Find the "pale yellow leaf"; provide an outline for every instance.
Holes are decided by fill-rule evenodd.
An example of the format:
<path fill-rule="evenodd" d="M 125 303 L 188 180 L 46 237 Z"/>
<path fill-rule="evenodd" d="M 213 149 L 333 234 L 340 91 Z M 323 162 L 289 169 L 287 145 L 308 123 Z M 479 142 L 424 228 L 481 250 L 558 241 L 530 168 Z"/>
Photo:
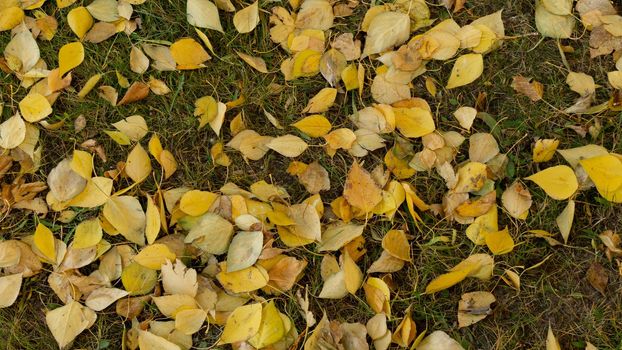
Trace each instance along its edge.
<path fill-rule="evenodd" d="M 248 33 L 252 31 L 259 23 L 259 9 L 258 0 L 252 4 L 236 12 L 233 18 L 233 23 L 236 29 L 240 33 Z"/>
<path fill-rule="evenodd" d="M 471 83 L 480 77 L 483 71 L 483 56 L 480 54 L 466 54 L 459 57 L 454 64 L 446 88 L 450 89 L 466 85 Z"/>

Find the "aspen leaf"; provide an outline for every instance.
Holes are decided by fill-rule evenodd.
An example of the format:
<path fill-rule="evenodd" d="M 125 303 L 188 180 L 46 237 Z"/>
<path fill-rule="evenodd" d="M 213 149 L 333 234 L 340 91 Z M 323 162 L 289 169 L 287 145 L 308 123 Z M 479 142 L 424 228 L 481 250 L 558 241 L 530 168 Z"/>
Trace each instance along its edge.
<path fill-rule="evenodd" d="M 453 339 L 443 331 L 435 331 L 426 337 L 417 345 L 416 350 L 434 350 L 438 349 L 449 350 L 465 350 L 457 341 Z"/>
<path fill-rule="evenodd" d="M 170 52 L 177 65 L 177 69 L 184 70 L 200 68 L 204 66 L 203 63 L 211 58 L 209 55 L 198 42 L 191 38 L 184 38 L 176 41 L 170 47 Z"/>
<path fill-rule="evenodd" d="M 574 172 L 570 167 L 563 165 L 559 165 L 548 168 L 526 178 L 526 179 L 534 182 L 539 186 L 552 198 L 558 200 L 562 200 L 567 199 L 573 195 L 578 188 L 578 182 Z"/>
<path fill-rule="evenodd" d="M 223 30 L 216 5 L 208 0 L 187 0 L 187 7 L 186 11 L 188 23 L 196 27 L 216 30 L 223 33 Z"/>
<path fill-rule="evenodd" d="M 262 306 L 259 302 L 247 305 L 238 307 L 228 317 L 222 334 L 220 338 L 220 343 L 227 344 L 250 340 L 259 330 L 261 325 L 262 315 Z"/>
<path fill-rule="evenodd" d="M 12 6 L 0 9 L 0 31 L 4 31 L 12 29 L 22 22 L 24 15 L 24 11 L 20 7 L 16 6 Z"/>
<path fill-rule="evenodd" d="M 446 88 L 450 89 L 466 85 L 471 83 L 481 76 L 483 69 L 483 56 L 480 54 L 466 54 L 459 57 L 454 64 Z"/>
<path fill-rule="evenodd" d="M 146 220 L 145 231 L 145 236 L 148 244 L 152 244 L 156 239 L 159 233 L 161 225 L 161 217 L 158 208 L 155 203 L 151 196 L 147 196 L 147 207 L 145 215 Z"/>
<path fill-rule="evenodd" d="M 343 195 L 349 204 L 362 210 L 366 213 L 371 211 L 377 204 L 381 202 L 382 198 L 381 190 L 367 171 L 360 166 L 355 160 L 350 169 L 344 186 Z"/>
<path fill-rule="evenodd" d="M 101 240 L 103 236 L 102 228 L 98 219 L 94 218 L 94 219 L 85 220 L 76 226 L 73 243 L 73 248 L 78 249 L 92 247 L 98 244 Z"/>
<path fill-rule="evenodd" d="M 161 266 L 162 278 L 162 284 L 166 293 L 173 295 L 181 294 L 193 297 L 197 296 L 198 287 L 196 270 L 187 267 L 177 258 L 174 265 L 168 260 Z"/>
<path fill-rule="evenodd" d="M 145 267 L 135 262 L 133 262 L 124 267 L 121 275 L 121 279 L 124 289 L 131 295 L 141 295 L 149 293 L 154 288 L 158 278 L 157 271 Z"/>
<path fill-rule="evenodd" d="M 25 96 L 19 103 L 19 107 L 21 114 L 25 120 L 31 123 L 37 122 L 45 118 L 53 112 L 52 108 L 48 100 L 42 95 L 38 93 L 32 93 Z"/>
<path fill-rule="evenodd" d="M 497 301 L 492 293 L 483 291 L 478 291 L 476 292 L 466 293 L 462 295 L 458 305 L 458 320 L 459 328 L 467 327 L 484 319 L 488 315 L 492 313 L 491 304 Z"/>
<path fill-rule="evenodd" d="M 567 15 L 558 15 L 551 12 L 543 4 L 543 0 L 537 0 L 536 3 L 535 20 L 537 29 L 543 36 L 557 39 L 570 38 L 574 29 L 575 24 L 575 20 L 573 16 L 569 14 Z M 556 1 L 559 2 L 558 0 L 550 0 L 550 2 Z"/>
<path fill-rule="evenodd" d="M 410 18 L 407 14 L 396 12 L 388 11 L 376 15 L 371 21 L 367 30 L 367 35 L 364 49 L 362 54 L 362 58 L 366 57 L 370 55 L 380 53 L 393 47 L 401 44 L 408 40 L 410 33 Z"/>
<path fill-rule="evenodd" d="M 558 216 L 556 220 L 557 225 L 564 240 L 564 243 L 567 243 L 571 230 L 574 218 L 575 210 L 575 200 L 569 200 L 567 205 L 564 209 Z"/>
<path fill-rule="evenodd" d="M 382 240 L 382 248 L 386 251 L 392 256 L 401 260 L 407 261 L 407 262 L 411 261 L 410 249 L 410 245 L 403 230 L 389 230 L 385 235 Z"/>
<path fill-rule="evenodd" d="M 361 286 L 363 282 L 363 274 L 359 267 L 357 266 L 355 262 L 346 251 L 343 256 L 343 261 L 344 281 L 345 287 L 347 291 L 351 294 L 355 295 L 358 290 Z"/>
<path fill-rule="evenodd" d="M 78 150 L 74 150 L 73 155 L 70 166 L 72 170 L 85 179 L 88 180 L 92 177 L 93 167 L 93 158 L 92 154 L 84 151 Z"/>
<path fill-rule="evenodd" d="M 105 177 L 93 177 L 87 181 L 83 191 L 71 199 L 68 203 L 69 205 L 77 207 L 92 208 L 103 205 L 108 199 L 112 191 L 113 184 L 113 180 Z"/>
<path fill-rule="evenodd" d="M 283 338 L 287 332 L 286 327 L 281 316 L 281 314 L 276 307 L 273 301 L 269 301 L 262 309 L 261 322 L 257 333 L 248 340 L 248 343 L 258 349 L 264 348 L 277 342 Z"/>
<path fill-rule="evenodd" d="M 234 293 L 241 293 L 254 291 L 264 287 L 267 285 L 269 278 L 267 271 L 261 266 L 251 266 L 244 269 L 232 272 L 226 272 L 226 263 L 223 263 L 221 272 L 216 275 L 216 277 L 222 286 L 226 289 Z"/>
<path fill-rule="evenodd" d="M 34 244 L 38 251 L 50 262 L 55 262 L 57 257 L 56 242 L 53 234 L 51 230 L 47 227 L 40 223 L 39 223 L 35 231 L 33 239 Z"/>
<path fill-rule="evenodd" d="M 596 89 L 596 85 L 592 76 L 588 75 L 584 73 L 576 72 L 569 72 L 566 79 L 566 82 L 569 86 L 571 90 L 577 93 L 582 96 L 591 95 L 595 93 Z"/>
<path fill-rule="evenodd" d="M 170 350 L 181 350 L 181 347 L 174 343 L 162 337 L 147 331 L 138 329 L 138 345 L 140 349 L 147 349 Z"/>
<path fill-rule="evenodd" d="M 142 116 L 138 115 L 133 115 L 112 124 L 116 129 L 128 136 L 131 141 L 139 141 L 146 135 L 149 130 L 145 120 Z"/>
<path fill-rule="evenodd" d="M 443 274 L 437 277 L 429 283 L 426 287 L 425 294 L 431 294 L 449 288 L 459 283 L 466 278 L 468 274 L 468 270 L 458 270 Z"/>
<path fill-rule="evenodd" d="M 550 324 L 549 324 L 547 333 L 546 346 L 546 350 L 561 350 L 561 347 L 551 328 Z"/>
<path fill-rule="evenodd" d="M 532 204 L 532 199 L 529 191 L 521 182 L 516 181 L 503 192 L 501 199 L 503 206 L 512 217 L 519 219 L 526 219 L 530 208 Z"/>
<path fill-rule="evenodd" d="M 537 140 L 533 150 L 533 160 L 535 163 L 544 162 L 548 161 L 552 159 L 559 144 L 559 140 L 551 139 L 541 139 Z"/>
<path fill-rule="evenodd" d="M 261 58 L 252 56 L 239 52 L 236 51 L 236 53 L 239 57 L 253 68 L 258 71 L 262 73 L 268 73 L 268 70 L 266 66 L 266 62 Z"/>
<path fill-rule="evenodd" d="M 74 42 L 72 43 L 66 44 L 60 49 L 58 54 L 59 68 L 59 76 L 63 76 L 66 73 L 80 65 L 84 59 L 84 48 L 81 42 Z"/>
<path fill-rule="evenodd" d="M 79 39 L 83 39 L 86 34 L 90 29 L 93 25 L 94 21 L 89 11 L 84 7 L 81 6 L 71 9 L 67 15 L 67 21 L 69 26 Z"/>
<path fill-rule="evenodd" d="M 19 114 L 15 114 L 14 116 L 9 118 L 3 122 L 0 126 L 0 147 L 7 149 L 12 149 L 18 147 L 24 140 L 26 136 L 26 125 L 23 119 Z"/>
<path fill-rule="evenodd" d="M 85 305 L 94 311 L 102 311 L 116 301 L 130 294 L 124 290 L 116 288 L 100 287 L 92 292 L 87 298 L 85 302 Z"/>
<path fill-rule="evenodd" d="M 579 163 L 583 168 L 594 183 L 599 193 L 606 199 L 612 202 L 617 203 L 622 202 L 622 162 L 618 157 L 608 154 L 580 160 Z"/>
<path fill-rule="evenodd" d="M 365 225 L 358 225 L 350 223 L 347 224 L 343 223 L 336 223 L 327 227 L 322 234 L 322 238 L 317 248 L 319 252 L 326 251 L 335 251 L 341 249 L 342 247 L 356 238 L 362 235 Z"/>
<path fill-rule="evenodd" d="M 51 332 L 61 349 L 66 347 L 70 343 L 81 333 L 92 325 L 95 321 L 97 317 L 95 313 L 88 308 L 84 307 L 76 301 L 72 301 L 65 305 L 60 307 L 46 313 L 46 323 Z"/>
<path fill-rule="evenodd" d="M 125 172 L 134 182 L 139 183 L 143 181 L 151 174 L 152 168 L 148 153 L 145 150 L 140 144 L 137 144 L 128 155 L 125 168 Z"/>
<path fill-rule="evenodd" d="M 106 219 L 120 234 L 130 241 L 139 245 L 145 245 L 145 240 L 144 232 L 145 226 L 145 215 L 139 202 L 135 197 L 127 196 L 113 196 L 107 200 L 103 208 L 103 214 Z"/>
<path fill-rule="evenodd" d="M 307 105 L 303 111 L 303 113 L 319 113 L 327 111 L 334 103 L 337 93 L 337 89 L 333 88 L 323 88 L 314 96 L 310 99 Z"/>
<path fill-rule="evenodd" d="M 148 96 L 150 90 L 148 85 L 142 82 L 134 82 L 128 89 L 121 100 L 116 105 L 119 106 L 131 103 L 142 100 Z"/>
<path fill-rule="evenodd" d="M 454 116 L 459 123 L 462 128 L 469 130 L 471 127 L 477 115 L 477 109 L 470 107 L 460 107 L 454 112 Z"/>
<path fill-rule="evenodd" d="M 514 247 L 514 242 L 511 236 L 507 227 L 502 230 L 489 232 L 485 234 L 485 238 L 486 244 L 491 251 L 495 255 L 499 255 L 506 254 L 512 251 Z"/>
<path fill-rule="evenodd" d="M 193 221 L 180 220 L 181 226 L 189 231 L 184 240 L 185 243 L 191 243 L 195 246 L 204 251 L 211 254 L 222 254 L 226 252 L 232 237 L 234 228 L 231 223 L 219 215 L 212 213 L 205 213 Z"/>
<path fill-rule="evenodd" d="M 2 295 L 2 299 L 0 299 L 0 309 L 11 306 L 16 300 L 19 294 L 21 287 L 23 278 L 21 273 L 16 274 L 8 275 L 0 277 L 0 295 Z"/>
<path fill-rule="evenodd" d="M 405 136 L 411 138 L 415 138 L 424 136 L 434 131 L 435 129 L 435 124 L 431 113 L 427 110 L 417 107 L 411 108 L 395 108 L 395 124 L 398 130 Z"/>
<path fill-rule="evenodd" d="M 95 0 L 86 6 L 87 9 L 93 17 L 100 21 L 107 22 L 111 22 L 115 21 L 119 19 L 118 2 L 115 0 Z"/>
<path fill-rule="evenodd" d="M 219 196 L 211 192 L 196 190 L 192 190 L 187 192 L 181 197 L 179 205 L 180 209 L 185 213 L 192 216 L 199 216 L 207 212 L 208 210 L 218 197 Z"/>
<path fill-rule="evenodd" d="M 85 188 L 88 182 L 71 168 L 71 160 L 65 159 L 58 163 L 56 167 L 52 169 L 48 175 L 47 182 L 51 193 L 58 201 L 67 201 L 72 199 L 79 195 Z"/>
<path fill-rule="evenodd" d="M 340 299 L 344 297 L 348 294 L 348 290 L 345 283 L 345 270 L 340 270 L 332 274 L 325 279 L 322 289 L 317 297 L 324 299 Z"/>
<path fill-rule="evenodd" d="M 287 135 L 277 137 L 270 140 L 266 145 L 266 147 L 275 151 L 283 156 L 293 158 L 297 157 L 303 153 L 308 147 L 307 143 L 299 137 L 292 135 Z"/>
<path fill-rule="evenodd" d="M 149 59 L 140 48 L 136 46 L 132 46 L 130 53 L 130 68 L 133 72 L 138 74 L 142 74 L 146 72 L 148 68 L 150 63 Z"/>
<path fill-rule="evenodd" d="M 263 247 L 263 235 L 261 231 L 247 232 L 243 231 L 236 234 L 233 238 L 229 247 L 227 258 L 227 273 L 241 270 L 251 266 L 256 262 L 260 255 Z"/>
<path fill-rule="evenodd" d="M 206 312 L 200 309 L 191 309 L 187 310 L 183 310 L 176 314 L 175 321 L 175 329 L 178 330 L 187 335 L 191 335 L 199 331 L 203 324 L 206 320 L 207 316 Z"/>
<path fill-rule="evenodd" d="M 233 22 L 236 29 L 239 33 L 248 33 L 252 31 L 258 25 L 260 20 L 259 15 L 259 11 L 258 0 L 252 4 L 236 12 L 233 18 Z"/>
<path fill-rule="evenodd" d="M 330 122 L 327 118 L 322 115 L 310 115 L 300 120 L 292 125 L 304 133 L 311 137 L 319 137 L 324 136 L 329 133 L 332 127 Z"/>
<path fill-rule="evenodd" d="M 183 310 L 190 309 L 194 309 L 198 307 L 195 299 L 187 295 L 163 295 L 165 296 L 154 297 L 152 298 L 154 302 L 162 314 L 168 317 L 172 318 L 176 318 L 176 314 Z"/>
<path fill-rule="evenodd" d="M 164 244 L 159 243 L 156 243 L 146 246 L 134 257 L 134 261 L 139 264 L 147 268 L 154 270 L 160 270 L 161 266 L 168 261 L 175 261 L 176 255 Z"/>

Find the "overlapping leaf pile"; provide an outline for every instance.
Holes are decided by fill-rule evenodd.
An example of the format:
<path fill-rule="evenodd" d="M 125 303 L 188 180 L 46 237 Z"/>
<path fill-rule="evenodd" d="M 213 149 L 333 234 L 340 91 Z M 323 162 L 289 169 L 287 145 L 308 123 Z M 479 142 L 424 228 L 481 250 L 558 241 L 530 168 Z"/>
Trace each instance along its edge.
<path fill-rule="evenodd" d="M 393 319 L 391 275 L 413 262 L 411 243 L 427 220 L 449 220 L 464 225 L 465 235 L 475 245 L 486 246 L 488 253 L 475 253 L 429 282 L 422 293 L 434 294 L 469 278 L 488 280 L 495 276 L 494 257 L 513 252 L 517 233 L 498 225 L 500 214 L 524 221 L 531 212 L 533 183 L 554 200 L 567 201 L 556 221 L 565 244 L 571 237 L 576 198 L 594 187 L 609 202 L 622 203 L 622 157 L 597 144 L 558 150 L 559 140 L 543 139 L 534 142 L 533 162 L 547 164 L 546 168 L 509 185 L 497 196 L 498 183 L 506 177 L 508 158 L 492 133 L 470 132 L 475 121 L 491 117 L 471 106 L 461 106 L 453 113 L 459 131 L 437 130 L 437 116 L 426 100 L 412 96 L 412 81 L 421 78 L 431 96 L 436 96 L 439 83 L 423 75 L 439 61 L 453 60 L 453 67 L 443 86 L 446 91 L 476 82 L 486 67 L 484 56 L 499 48 L 506 37 L 501 10 L 461 26 L 453 20 L 435 20 L 424 0 L 400 0 L 368 8 L 357 36 L 334 29 L 339 17 L 349 16 L 360 5 L 357 1 L 293 0 L 288 5 L 261 9 L 258 2 L 237 10 L 229 0 L 187 0 L 187 22 L 196 28 L 196 38 L 129 47 L 128 65 L 136 75 L 134 82 L 115 71 L 122 98 L 117 87 L 99 85 L 101 74 L 93 75 L 75 94 L 71 78 L 86 58 L 88 47 L 120 34 L 140 33 L 141 21 L 132 9 L 146 0 L 96 0 L 84 7 L 69 0 L 58 0 L 52 16 L 42 10 L 45 1 L 6 1 L 0 2 L 0 30 L 11 36 L 0 65 L 27 92 L 0 127 L 0 173 L 3 216 L 35 212 L 36 229 L 26 236 L 0 241 L 0 307 L 10 307 L 19 296 L 22 280 L 41 273 L 64 306 L 46 312 L 46 323 L 62 349 L 97 321 L 97 313 L 111 306 L 132 325 L 122 341 L 128 349 L 190 349 L 195 334 L 211 323 L 222 328 L 219 343 L 246 349 L 286 349 L 300 345 L 307 349 L 344 349 L 387 348 L 392 344 L 419 349 L 463 349 L 443 331 L 418 332 L 410 308 L 398 316 L 398 327 L 389 330 L 386 320 Z M 216 52 L 203 28 L 215 35 L 223 31 L 220 12 L 236 12 L 228 18 L 240 34 L 252 32 L 261 21 L 269 21 L 271 40 L 289 55 L 279 66 L 285 82 L 321 74 L 328 84 L 309 100 L 296 123 L 282 126 L 280 118 L 264 110 L 264 117 L 275 127 L 274 135 L 263 135 L 245 126 L 244 97 L 224 102 L 207 95 L 196 100 L 194 112 L 198 129 L 208 125 L 219 140 L 210 151 L 214 166 L 231 166 L 231 148 L 250 161 L 262 159 L 269 151 L 293 159 L 308 151 L 309 143 L 322 146 L 328 157 L 341 153 L 353 159 L 344 184 L 331 184 L 327 170 L 317 162 L 291 161 L 288 170 L 310 194 L 297 204 L 283 186 L 261 180 L 244 189 L 228 182 L 217 191 L 172 186 L 149 191 L 141 184 L 154 178 L 157 185 L 177 172 L 177 160 L 139 114 L 113 122 L 104 133 L 127 151 L 127 158 L 105 173 L 95 174 L 96 164 L 109 161 L 99 140 L 85 139 L 66 159 L 58 160 L 47 175 L 47 182 L 28 182 L 41 166 L 40 128 L 54 131 L 67 125 L 47 122 L 59 96 L 104 100 L 114 106 L 140 102 L 151 94 L 166 95 L 171 91 L 161 79 L 139 77 L 146 72 L 203 69 Z M 321 273 L 323 285 L 317 299 L 341 299 L 350 294 L 362 296 L 376 316 L 358 323 L 338 323 L 324 315 L 318 323 L 309 308 L 309 295 L 299 283 L 307 270 L 304 249 L 322 254 Z M 608 1 L 579 1 L 575 7 L 585 27 L 591 31 L 592 55 L 612 54 L 622 70 L 622 19 Z M 596 86 L 592 77 L 571 70 L 566 83 L 581 97 L 566 113 L 593 113 L 619 108 L 622 73 L 618 69 L 607 76 L 614 91 L 611 100 L 594 106 Z M 537 0 L 535 22 L 543 36 L 567 39 L 576 27 L 572 0 Z M 489 314 L 496 297 L 487 291 L 474 291 L 457 300 L 459 327 L 473 325 Z M 77 39 L 58 48 L 58 67 L 48 67 L 38 45 L 55 37 L 58 15 L 64 16 Z M 441 202 L 431 203 L 417 193 L 411 180 L 416 173 L 436 173 L 447 186 Z M 381 238 L 382 255 L 367 268 L 359 264 L 370 241 L 367 229 L 381 219 L 396 225 Z M 285 293 L 295 295 L 306 324 L 307 337 L 272 297 Z M 368 88 L 374 101 L 342 119 L 334 104 L 338 96 L 360 97 Z M 517 75 L 512 86 L 538 104 L 543 95 L 543 84 Z M 621 256 L 620 237 L 611 232 L 601 235 L 610 258 Z M 260 74 L 273 74 L 263 59 L 240 52 L 235 53 Z M 520 289 L 520 268 L 508 267 L 499 277 L 513 288 Z M 152 303 L 167 320 L 142 318 L 144 305 Z M 384 163 L 366 170 L 365 158 L 371 151 L 383 157 Z M 533 227 L 532 236 L 546 239 L 552 245 L 562 244 L 552 234 Z M 342 194 L 336 198 L 322 198 L 321 193 L 337 187 Z M 464 1 L 445 1 L 446 7 L 460 11 Z M 73 123 L 77 131 L 84 129 L 87 120 L 82 116 Z M 559 348 L 553 332 L 549 330 L 548 348 Z M 549 164 L 557 151 L 568 164 Z M 232 138 L 223 138 L 222 127 L 228 127 Z M 469 156 L 463 162 L 456 159 L 461 151 Z M 88 218 L 75 223 L 78 211 Z"/>

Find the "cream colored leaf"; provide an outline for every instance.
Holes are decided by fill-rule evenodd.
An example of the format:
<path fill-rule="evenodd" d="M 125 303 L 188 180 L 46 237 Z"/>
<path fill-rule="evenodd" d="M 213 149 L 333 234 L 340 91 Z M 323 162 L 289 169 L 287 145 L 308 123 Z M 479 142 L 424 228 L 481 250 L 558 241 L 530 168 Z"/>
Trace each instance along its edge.
<path fill-rule="evenodd" d="M 187 7 L 186 11 L 188 23 L 196 27 L 212 29 L 223 32 L 223 30 L 216 5 L 208 0 L 187 0 Z"/>
<path fill-rule="evenodd" d="M 333 88 L 323 88 L 314 96 L 310 99 L 307 105 L 302 112 L 305 113 L 319 113 L 327 111 L 334 103 L 335 99 L 337 95 L 337 89 Z"/>
<path fill-rule="evenodd" d="M 81 333 L 92 325 L 97 317 L 95 313 L 89 309 L 84 307 L 76 301 L 71 301 L 68 304 L 47 312 L 46 317 L 46 323 L 51 332 L 61 349 L 66 347 L 70 343 Z"/>
<path fill-rule="evenodd" d="M 236 53 L 239 57 L 253 68 L 258 71 L 262 73 L 268 73 L 268 69 L 267 69 L 265 61 L 262 58 L 248 55 L 244 53 L 238 52 L 236 50 Z"/>
<path fill-rule="evenodd" d="M 18 147 L 25 140 L 26 134 L 26 125 L 24 121 L 19 114 L 15 114 L 14 116 L 9 118 L 3 122 L 0 126 L 0 147 L 6 149 L 12 149 Z"/>
<path fill-rule="evenodd" d="M 376 15 L 371 21 L 367 30 L 367 35 L 364 49 L 362 54 L 362 58 L 366 57 L 370 55 L 380 53 L 393 47 L 401 44 L 408 40 L 410 33 L 410 17 L 406 14 L 398 12 L 387 11 Z"/>
<path fill-rule="evenodd" d="M 282 155 L 286 157 L 294 158 L 300 156 L 308 147 L 307 143 L 299 137 L 292 135 L 288 134 L 283 136 L 277 137 L 270 140 L 266 145 L 266 147 L 273 150 Z"/>
<path fill-rule="evenodd" d="M 141 74 L 145 73 L 148 68 L 150 63 L 149 59 L 140 48 L 136 46 L 132 46 L 130 53 L 130 69 L 137 74 Z"/>
<path fill-rule="evenodd" d="M 551 12 L 542 4 L 542 0 L 536 0 L 536 5 L 535 18 L 537 30 L 544 36 L 547 37 L 561 39 L 566 38 L 570 38 L 574 29 L 575 23 L 575 18 L 571 15 L 557 15 Z M 556 1 L 558 0 L 551 0 Z"/>
<path fill-rule="evenodd" d="M 128 240 L 139 245 L 145 245 L 145 240 L 144 232 L 145 226 L 145 215 L 139 202 L 135 197 L 127 196 L 115 196 L 109 198 L 105 204 L 103 210 L 103 215 L 116 230 Z"/>
<path fill-rule="evenodd" d="M 572 227 L 574 219 L 575 211 L 575 200 L 569 200 L 567 205 L 564 209 L 558 216 L 556 220 L 557 225 L 564 240 L 564 243 L 567 243 Z"/>
<path fill-rule="evenodd" d="M 118 130 L 128 136 L 130 140 L 135 141 L 139 141 L 146 135 L 149 130 L 145 120 L 142 116 L 138 115 L 133 115 L 117 122 L 112 124 Z"/>
<path fill-rule="evenodd" d="M 8 275 L 0 277 L 0 294 L 3 298 L 0 298 L 0 308 L 10 307 L 16 300 L 18 296 L 20 291 L 23 278 L 21 273 L 16 274 Z"/>
<path fill-rule="evenodd" d="M 186 267 L 178 258 L 173 265 L 169 260 L 161 267 L 162 279 L 162 284 L 166 293 L 173 295 L 188 295 L 192 297 L 196 296 L 198 291 L 197 274 L 196 270 Z"/>
<path fill-rule="evenodd" d="M 236 29 L 239 33 L 248 33 L 252 31 L 259 23 L 259 9 L 258 0 L 249 6 L 237 11 L 233 18 L 233 22 Z"/>
<path fill-rule="evenodd" d="M 147 331 L 142 330 L 138 330 L 138 345 L 140 349 L 167 350 L 182 350 L 180 346 L 162 337 L 156 335 Z"/>
<path fill-rule="evenodd" d="M 220 338 L 220 342 L 224 344 L 236 343 L 250 339 L 252 337 L 258 332 L 261 325 L 262 313 L 262 306 L 259 302 L 247 305 L 238 307 L 228 317 L 223 331 Z"/>
<path fill-rule="evenodd" d="M 95 311 L 102 311 L 116 301 L 128 295 L 128 292 L 124 290 L 116 288 L 101 287 L 90 293 L 85 302 L 86 306 Z"/>
<path fill-rule="evenodd" d="M 546 346 L 546 350 L 561 350 L 560 344 L 559 343 L 553 332 L 551 327 L 549 323 L 549 325 L 547 333 Z"/>
<path fill-rule="evenodd" d="M 243 231 L 236 234 L 232 239 L 227 256 L 227 272 L 232 272 L 241 270 L 251 266 L 256 262 L 260 255 L 263 247 L 263 234 L 261 231 L 247 232 Z"/>

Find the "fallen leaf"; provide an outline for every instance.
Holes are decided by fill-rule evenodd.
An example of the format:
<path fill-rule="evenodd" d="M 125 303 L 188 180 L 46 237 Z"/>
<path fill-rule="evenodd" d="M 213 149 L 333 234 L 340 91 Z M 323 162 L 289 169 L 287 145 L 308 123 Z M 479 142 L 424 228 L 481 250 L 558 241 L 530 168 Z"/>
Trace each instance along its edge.
<path fill-rule="evenodd" d="M 59 68 L 59 76 L 63 76 L 66 73 L 80 65 L 83 61 L 85 56 L 84 52 L 84 48 L 81 42 L 73 42 L 65 45 L 61 47 L 58 54 Z"/>
<path fill-rule="evenodd" d="M 239 52 L 236 51 L 236 53 L 239 57 L 253 68 L 262 73 L 268 73 L 268 69 L 267 69 L 265 61 L 261 58 L 252 56 Z"/>
<path fill-rule="evenodd" d="M 70 343 L 81 333 L 93 325 L 97 317 L 95 313 L 91 310 L 82 306 L 78 301 L 72 301 L 67 304 L 46 313 L 46 323 L 51 332 L 61 349 L 66 347 Z"/>
<path fill-rule="evenodd" d="M 360 209 L 366 213 L 370 212 L 382 199 L 381 189 L 378 186 L 374 181 L 369 173 L 359 165 L 359 163 L 355 161 L 352 165 L 348 173 L 344 187 L 343 195 L 349 204 Z"/>
<path fill-rule="evenodd" d="M 590 284 L 591 285 L 604 296 L 606 295 L 606 290 L 608 283 L 609 278 L 606 269 L 600 264 L 594 261 L 590 266 L 587 272 L 587 279 Z"/>
<path fill-rule="evenodd" d="M 544 90 L 543 84 L 535 80 L 530 79 L 522 76 L 521 75 L 513 76 L 513 80 L 511 85 L 514 90 L 530 98 L 534 102 L 541 100 L 543 96 Z"/>
<path fill-rule="evenodd" d="M 482 320 L 488 315 L 492 313 L 491 304 L 497 301 L 492 293 L 481 291 L 477 292 L 466 293 L 461 296 L 458 307 L 458 323 L 460 328 L 469 326 Z"/>
<path fill-rule="evenodd" d="M 558 200 L 562 200 L 567 199 L 575 193 L 578 187 L 578 182 L 574 172 L 570 167 L 563 165 L 550 167 L 528 177 L 526 179 L 534 182 L 539 186 L 552 198 Z"/>
<path fill-rule="evenodd" d="M 260 22 L 258 0 L 252 4 L 236 12 L 233 18 L 233 22 L 236 29 L 239 33 L 248 33 L 252 31 Z"/>

